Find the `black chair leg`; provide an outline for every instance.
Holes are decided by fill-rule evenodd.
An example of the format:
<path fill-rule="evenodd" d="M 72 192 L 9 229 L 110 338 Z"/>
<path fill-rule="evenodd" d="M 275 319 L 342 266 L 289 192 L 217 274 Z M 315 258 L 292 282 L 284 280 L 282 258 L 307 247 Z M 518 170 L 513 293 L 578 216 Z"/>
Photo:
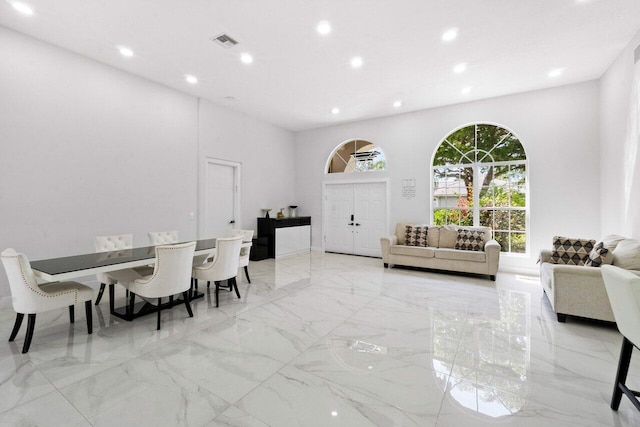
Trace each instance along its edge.
<path fill-rule="evenodd" d="M 230 286 L 231 284 L 234 289 L 236 294 L 239 299 L 241 298 L 237 285 L 236 277 L 230 279 L 231 281 Z"/>
<path fill-rule="evenodd" d="M 88 334 L 92 334 L 92 307 L 90 299 L 89 301 L 85 301 L 85 310 L 87 326 Z"/>
<path fill-rule="evenodd" d="M 161 318 L 161 298 L 158 298 L 157 303 L 157 330 L 160 330 Z"/>
<path fill-rule="evenodd" d="M 20 328 L 24 317 L 24 313 L 17 313 L 15 323 L 11 334 L 9 340 L 10 342 L 14 341 L 15 338 Z"/>
<path fill-rule="evenodd" d="M 95 305 L 98 305 L 100 302 L 102 298 L 103 294 L 105 290 L 106 285 L 105 283 L 101 283 L 100 289 L 98 295 L 96 299 Z"/>
<path fill-rule="evenodd" d="M 114 307 L 115 301 L 115 293 L 114 284 L 110 284 L 109 287 L 109 299 L 110 297 L 109 304 L 110 314 L 113 314 L 115 310 L 115 305 Z"/>
<path fill-rule="evenodd" d="M 72 323 L 73 324 L 75 319 L 74 314 L 74 305 L 70 305 L 69 308 L 69 313 L 70 323 Z"/>
<path fill-rule="evenodd" d="M 247 279 L 248 283 L 251 283 L 250 276 L 249 278 L 248 266 L 244 266 L 244 269 L 245 275 Z"/>
<path fill-rule="evenodd" d="M 219 283 L 217 280 L 215 283 L 215 297 L 216 307 L 219 307 Z"/>
<path fill-rule="evenodd" d="M 183 291 L 183 297 L 186 308 L 188 313 L 190 317 L 193 317 L 193 313 L 191 308 L 189 299 L 188 297 L 189 291 L 185 291 L 184 293 Z"/>
<path fill-rule="evenodd" d="M 32 339 L 35 325 L 36 315 L 37 314 L 30 314 L 29 313 L 28 318 L 27 330 L 22 352 L 24 354 L 28 352 Z"/>
<path fill-rule="evenodd" d="M 625 385 L 633 349 L 633 345 L 627 338 L 623 336 L 623 339 L 618 368 L 610 407 L 617 411 L 620 405 L 623 392 L 623 390 L 620 386 Z"/>
<path fill-rule="evenodd" d="M 211 287 L 210 286 L 210 281 L 207 281 L 207 288 Z"/>
<path fill-rule="evenodd" d="M 130 320 L 134 319 L 133 318 L 133 313 L 135 301 L 135 295 L 133 292 L 129 292 L 129 302 L 127 312 L 127 318 Z"/>

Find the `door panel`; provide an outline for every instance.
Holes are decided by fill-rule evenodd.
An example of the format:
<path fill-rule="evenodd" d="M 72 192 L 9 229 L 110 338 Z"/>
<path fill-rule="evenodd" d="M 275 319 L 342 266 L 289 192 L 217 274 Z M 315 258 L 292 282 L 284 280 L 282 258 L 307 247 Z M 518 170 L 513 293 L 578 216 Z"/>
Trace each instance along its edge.
<path fill-rule="evenodd" d="M 355 215 L 355 223 L 360 225 L 353 226 L 355 230 L 354 241 L 354 254 L 381 257 L 380 238 L 387 234 L 386 227 L 386 183 L 382 182 L 379 183 L 354 184 Z"/>
<path fill-rule="evenodd" d="M 373 183 L 331 184 L 326 186 L 326 197 L 325 212 L 327 228 L 325 235 L 325 250 L 331 252 L 381 257 L 380 238 L 387 234 L 387 211 L 386 182 L 375 182 Z M 352 215 L 355 220 L 350 220 Z"/>
<path fill-rule="evenodd" d="M 206 189 L 205 234 L 202 238 L 225 237 L 230 235 L 230 231 L 233 225 L 229 222 L 235 220 L 235 211 L 234 213 L 236 191 L 235 174 L 235 168 L 232 166 L 208 162 L 206 173 Z"/>
<path fill-rule="evenodd" d="M 325 235 L 326 239 L 325 244 L 325 250 L 330 252 L 349 253 L 353 253 L 353 227 L 348 224 L 352 223 L 350 217 L 353 212 L 353 184 L 337 184 L 335 185 L 327 185 L 326 190 L 326 203 L 327 229 Z"/>

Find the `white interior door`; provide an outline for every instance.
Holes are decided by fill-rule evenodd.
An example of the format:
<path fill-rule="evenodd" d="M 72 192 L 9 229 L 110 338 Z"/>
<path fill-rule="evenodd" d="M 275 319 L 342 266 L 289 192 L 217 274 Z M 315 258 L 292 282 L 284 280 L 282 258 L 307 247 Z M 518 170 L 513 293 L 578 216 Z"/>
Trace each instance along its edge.
<path fill-rule="evenodd" d="M 325 215 L 327 227 L 325 234 L 325 250 L 330 252 L 347 253 L 352 254 L 354 241 L 353 236 L 353 221 L 351 217 L 353 213 L 354 204 L 353 193 L 353 184 L 334 184 L 326 186 L 326 194 Z"/>
<path fill-rule="evenodd" d="M 236 218 L 236 204 L 237 188 L 236 177 L 237 175 L 236 166 L 232 165 L 208 161 L 206 168 L 205 193 L 205 204 L 203 238 L 226 237 L 230 235 L 230 231 L 234 226 Z"/>
<path fill-rule="evenodd" d="M 374 182 L 372 183 L 362 183 L 354 184 L 354 201 L 355 213 L 354 218 L 355 222 L 354 227 L 354 254 L 381 257 L 380 238 L 387 234 L 386 205 L 386 182 Z"/>
<path fill-rule="evenodd" d="M 325 191 L 325 216 L 326 220 L 325 243 L 325 250 L 331 252 L 381 257 L 380 238 L 387 234 L 387 182 L 366 182 L 368 183 L 327 184 Z"/>

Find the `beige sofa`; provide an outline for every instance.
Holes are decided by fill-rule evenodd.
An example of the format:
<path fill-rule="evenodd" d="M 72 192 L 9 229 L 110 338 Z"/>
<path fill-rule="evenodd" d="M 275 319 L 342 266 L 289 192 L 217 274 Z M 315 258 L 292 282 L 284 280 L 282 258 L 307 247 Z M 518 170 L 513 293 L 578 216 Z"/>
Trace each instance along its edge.
<path fill-rule="evenodd" d="M 491 229 L 487 227 L 473 227 L 469 226 L 461 227 L 452 225 L 442 226 L 429 226 L 427 234 L 427 247 L 405 246 L 405 234 L 406 226 L 414 224 L 401 222 L 396 225 L 396 234 L 381 238 L 381 245 L 383 262 L 385 267 L 396 265 L 419 267 L 433 269 L 489 275 L 494 282 L 498 269 L 501 246 L 497 241 L 491 239 Z M 455 247 L 459 228 L 483 231 L 484 251 L 456 250 Z"/>
<path fill-rule="evenodd" d="M 565 322 L 567 315 L 577 316 L 592 319 L 614 322 L 615 320 L 601 274 L 601 269 L 597 267 L 555 264 L 551 262 L 552 250 L 542 250 L 540 256 L 540 277 L 544 292 L 557 316 L 558 322 Z M 640 242 L 620 236 L 611 235 L 606 237 L 602 240 L 606 248 L 613 253 L 612 264 L 640 275 Z"/>

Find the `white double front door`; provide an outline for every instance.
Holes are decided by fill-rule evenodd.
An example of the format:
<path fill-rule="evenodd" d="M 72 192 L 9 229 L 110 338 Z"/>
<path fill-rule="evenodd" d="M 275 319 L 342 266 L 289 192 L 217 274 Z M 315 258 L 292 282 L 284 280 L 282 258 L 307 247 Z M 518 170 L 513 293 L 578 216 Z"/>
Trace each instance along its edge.
<path fill-rule="evenodd" d="M 363 183 L 333 184 L 325 184 L 325 210 L 324 215 L 326 219 L 325 226 L 325 251 L 379 257 L 381 257 L 380 238 L 388 234 L 387 205 L 387 182 L 367 182 Z"/>

